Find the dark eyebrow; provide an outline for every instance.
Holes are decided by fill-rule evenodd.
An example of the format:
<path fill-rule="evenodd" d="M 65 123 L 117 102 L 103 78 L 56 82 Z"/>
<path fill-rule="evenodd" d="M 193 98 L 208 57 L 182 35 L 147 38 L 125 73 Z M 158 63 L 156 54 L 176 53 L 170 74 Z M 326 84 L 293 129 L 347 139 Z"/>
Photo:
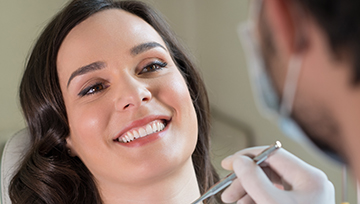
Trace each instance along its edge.
<path fill-rule="evenodd" d="M 95 62 L 85 66 L 79 68 L 72 73 L 68 81 L 67 86 L 68 87 L 72 79 L 76 77 L 77 76 L 85 74 L 89 72 L 90 72 L 102 69 L 106 67 L 106 64 L 103 62 L 98 61 L 100 62 Z"/>
<path fill-rule="evenodd" d="M 134 56 L 139 54 L 156 47 L 160 47 L 164 49 L 166 51 L 167 51 L 165 47 L 160 44 L 156 42 L 147 42 L 149 43 L 144 43 L 136 46 L 132 48 L 130 52 L 132 53 L 130 54 Z"/>

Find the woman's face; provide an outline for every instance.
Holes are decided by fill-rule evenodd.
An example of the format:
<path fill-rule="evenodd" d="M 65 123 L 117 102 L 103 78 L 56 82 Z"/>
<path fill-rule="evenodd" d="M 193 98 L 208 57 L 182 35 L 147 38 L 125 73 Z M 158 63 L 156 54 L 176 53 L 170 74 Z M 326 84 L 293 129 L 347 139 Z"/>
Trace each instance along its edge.
<path fill-rule="evenodd" d="M 182 167 L 191 163 L 191 155 L 195 148 L 197 139 L 197 118 L 188 89 L 183 77 L 174 63 L 164 42 L 157 32 L 148 24 L 137 16 L 118 9 L 111 9 L 95 14 L 72 29 L 63 42 L 58 53 L 57 68 L 61 89 L 66 107 L 70 129 L 70 134 L 67 139 L 67 145 L 71 150 L 72 154 L 80 158 L 92 173 L 99 184 L 109 183 L 116 184 L 132 184 L 149 182 L 174 173 Z"/>

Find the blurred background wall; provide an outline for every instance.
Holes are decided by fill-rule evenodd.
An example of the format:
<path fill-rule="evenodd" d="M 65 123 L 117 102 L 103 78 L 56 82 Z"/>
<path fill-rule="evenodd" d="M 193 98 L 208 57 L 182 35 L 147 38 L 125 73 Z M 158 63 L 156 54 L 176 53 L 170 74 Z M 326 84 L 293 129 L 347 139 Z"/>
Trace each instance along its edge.
<path fill-rule="evenodd" d="M 337 192 L 337 203 L 340 203 L 341 181 L 341 167 L 319 155 L 313 150 L 299 145 L 287 138 L 279 131 L 274 122 L 270 122 L 262 117 L 256 108 L 252 93 L 243 51 L 236 30 L 238 24 L 246 19 L 249 0 L 229 0 L 223 1 L 211 0 L 142 0 L 149 3 L 163 14 L 176 33 L 194 55 L 197 63 L 201 69 L 208 91 L 211 103 L 213 119 L 212 150 L 214 164 L 222 175 L 228 174 L 220 168 L 220 162 L 224 157 L 250 145 L 267 145 L 272 143 L 276 140 L 280 140 L 285 148 L 307 162 L 323 170 L 334 184 Z M 0 90 L 0 143 L 4 143 L 13 133 L 25 127 L 18 100 L 18 89 L 25 62 L 30 50 L 42 29 L 53 15 L 66 4 L 66 0 L 1 0 L 0 5 Z M 349 201 L 355 204 L 355 179 L 349 176 Z"/>

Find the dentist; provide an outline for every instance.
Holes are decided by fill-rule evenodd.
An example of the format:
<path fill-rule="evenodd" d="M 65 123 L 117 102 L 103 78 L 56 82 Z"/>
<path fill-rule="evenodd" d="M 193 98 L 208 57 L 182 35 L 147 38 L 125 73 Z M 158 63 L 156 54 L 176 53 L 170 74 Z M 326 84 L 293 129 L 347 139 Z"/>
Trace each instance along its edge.
<path fill-rule="evenodd" d="M 241 37 L 247 52 L 250 71 L 260 103 L 270 116 L 278 121 L 279 127 L 289 136 L 314 146 L 332 158 L 342 163 L 349 165 L 358 179 L 360 178 L 360 124 L 360 60 L 359 56 L 360 46 L 360 2 L 355 0 L 253 0 L 250 20 L 240 27 Z M 267 160 L 263 170 L 243 154 L 256 154 L 265 148 L 260 147 L 243 150 L 225 159 L 222 164 L 225 169 L 234 170 L 238 178 L 222 195 L 223 202 L 284 204 L 299 203 L 307 203 L 328 204 L 335 203 L 334 188 L 324 173 L 300 160 L 285 150 L 281 150 L 277 152 Z"/>

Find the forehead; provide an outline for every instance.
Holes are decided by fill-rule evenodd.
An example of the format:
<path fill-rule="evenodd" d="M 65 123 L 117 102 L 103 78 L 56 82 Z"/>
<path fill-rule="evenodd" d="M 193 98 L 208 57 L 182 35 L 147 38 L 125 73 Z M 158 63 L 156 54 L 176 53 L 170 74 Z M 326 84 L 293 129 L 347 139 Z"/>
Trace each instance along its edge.
<path fill-rule="evenodd" d="M 73 28 L 65 38 L 61 46 L 60 47 L 57 59 L 58 71 L 64 67 L 74 66 L 74 60 L 76 60 L 76 66 L 82 66 L 92 60 L 106 60 L 106 58 L 111 58 L 111 56 L 123 56 L 131 50 L 135 46 L 142 43 L 151 42 L 157 42 L 165 47 L 165 44 L 159 34 L 145 21 L 135 15 L 119 9 L 111 9 L 102 11 L 93 15 Z M 70 63 L 71 60 L 71 64 L 67 64 L 68 61 Z"/>

